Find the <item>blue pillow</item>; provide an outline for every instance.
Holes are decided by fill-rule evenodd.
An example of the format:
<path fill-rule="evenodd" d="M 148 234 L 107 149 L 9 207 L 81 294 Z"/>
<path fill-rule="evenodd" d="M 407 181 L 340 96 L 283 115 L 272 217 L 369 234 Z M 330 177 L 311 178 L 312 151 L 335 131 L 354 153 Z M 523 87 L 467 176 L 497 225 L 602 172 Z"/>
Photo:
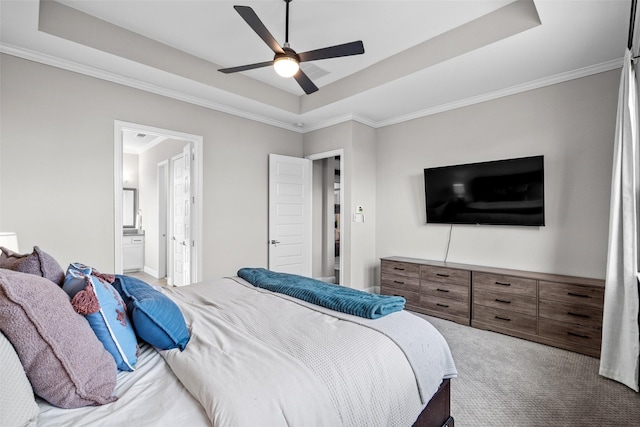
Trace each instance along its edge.
<path fill-rule="evenodd" d="M 135 331 L 139 338 L 159 349 L 164 350 L 179 348 L 182 352 L 190 339 L 190 334 L 181 311 L 177 305 L 169 298 L 148 284 L 134 277 L 116 275 L 113 284 L 114 288 L 119 292 L 126 304 L 127 309 L 130 314 Z"/>
<path fill-rule="evenodd" d="M 118 370 L 133 371 L 137 358 L 138 348 L 137 339 L 127 313 L 126 305 L 117 291 L 105 280 L 101 280 L 94 274 L 95 270 L 85 265 L 78 263 L 72 263 L 68 267 L 64 282 L 63 289 L 72 299 L 72 305 L 77 312 L 85 316 L 94 332 L 105 348 L 114 357 Z"/>

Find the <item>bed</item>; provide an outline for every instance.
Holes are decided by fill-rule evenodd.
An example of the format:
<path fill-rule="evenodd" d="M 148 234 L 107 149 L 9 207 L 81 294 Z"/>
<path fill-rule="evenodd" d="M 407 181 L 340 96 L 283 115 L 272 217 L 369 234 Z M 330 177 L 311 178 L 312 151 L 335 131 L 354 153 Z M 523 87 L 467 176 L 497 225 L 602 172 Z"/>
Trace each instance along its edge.
<path fill-rule="evenodd" d="M 368 319 L 332 310 L 283 294 L 256 287 L 236 275 L 178 288 L 166 287 L 159 290 L 180 309 L 190 335 L 187 347 L 160 350 L 142 341 L 133 372 L 119 371 L 113 393 L 117 400 L 103 405 L 61 409 L 37 397 L 37 426 L 151 425 L 156 426 L 256 426 L 338 426 L 454 426 L 449 411 L 450 379 L 458 375 L 446 341 L 429 322 L 406 311 L 398 311 L 377 319 Z M 0 269 L 0 282 L 7 280 Z"/>

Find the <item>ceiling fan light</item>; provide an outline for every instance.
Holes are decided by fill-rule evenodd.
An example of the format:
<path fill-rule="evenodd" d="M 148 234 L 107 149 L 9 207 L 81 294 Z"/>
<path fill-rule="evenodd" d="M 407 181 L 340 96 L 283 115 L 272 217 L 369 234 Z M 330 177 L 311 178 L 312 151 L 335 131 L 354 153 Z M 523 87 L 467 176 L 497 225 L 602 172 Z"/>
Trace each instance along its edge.
<path fill-rule="evenodd" d="M 280 76 L 285 77 L 291 77 L 297 73 L 299 69 L 299 64 L 296 58 L 291 57 L 287 56 L 282 56 L 274 59 L 274 69 Z"/>

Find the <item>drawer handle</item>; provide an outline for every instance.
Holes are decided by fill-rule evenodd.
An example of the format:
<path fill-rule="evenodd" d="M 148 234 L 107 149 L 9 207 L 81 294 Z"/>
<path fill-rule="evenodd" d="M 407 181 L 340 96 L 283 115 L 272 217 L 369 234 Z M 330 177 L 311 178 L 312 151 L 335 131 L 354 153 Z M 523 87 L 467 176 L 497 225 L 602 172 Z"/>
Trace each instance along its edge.
<path fill-rule="evenodd" d="M 496 298 L 495 301 L 497 302 L 509 304 L 512 302 L 508 300 L 504 300 Z"/>
<path fill-rule="evenodd" d="M 405 268 L 395 267 L 394 266 L 394 270 L 398 270 L 403 271 L 405 270 Z"/>
<path fill-rule="evenodd" d="M 436 275 L 440 277 L 446 277 L 444 278 L 451 276 L 448 274 L 437 273 Z"/>
<path fill-rule="evenodd" d="M 511 321 L 511 319 L 509 318 L 507 318 L 499 316 L 495 316 L 496 319 L 507 321 Z"/>
<path fill-rule="evenodd" d="M 568 331 L 570 332 L 567 332 L 568 335 L 577 337 L 587 339 L 591 339 L 591 337 L 584 335 L 575 333 Z"/>
<path fill-rule="evenodd" d="M 570 296 L 573 296 L 583 298 L 591 298 L 590 295 L 580 294 L 572 292 L 568 292 L 566 293 Z"/>
<path fill-rule="evenodd" d="M 511 283 L 501 282 L 496 281 L 495 283 L 496 285 L 505 286 L 511 286 Z"/>
<path fill-rule="evenodd" d="M 394 280 L 394 283 L 399 284 L 405 284 L 403 283 L 405 282 L 401 281 Z"/>
<path fill-rule="evenodd" d="M 436 305 L 441 307 L 448 308 L 449 306 L 449 305 L 438 303 Z"/>
<path fill-rule="evenodd" d="M 579 313 L 570 312 L 567 312 L 568 315 L 576 317 L 585 318 L 589 318 L 592 316 L 588 315 Z"/>
<path fill-rule="evenodd" d="M 450 291 L 446 289 L 437 288 L 437 291 L 447 293 Z"/>

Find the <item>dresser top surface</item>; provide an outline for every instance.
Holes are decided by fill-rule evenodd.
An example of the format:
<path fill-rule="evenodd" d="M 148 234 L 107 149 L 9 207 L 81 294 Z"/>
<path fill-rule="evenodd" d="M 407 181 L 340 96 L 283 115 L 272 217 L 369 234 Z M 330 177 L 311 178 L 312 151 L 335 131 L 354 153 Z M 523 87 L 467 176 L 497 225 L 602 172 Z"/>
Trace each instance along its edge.
<path fill-rule="evenodd" d="M 514 276 L 534 279 L 544 281 L 568 283 L 589 286 L 604 287 L 604 280 L 598 279 L 556 274 L 535 272 L 528 271 L 487 266 L 483 266 L 459 263 L 448 262 L 415 258 L 395 256 L 381 258 L 382 261 L 404 262 L 429 266 L 445 267 L 454 269 L 469 270 L 475 272 Z"/>

